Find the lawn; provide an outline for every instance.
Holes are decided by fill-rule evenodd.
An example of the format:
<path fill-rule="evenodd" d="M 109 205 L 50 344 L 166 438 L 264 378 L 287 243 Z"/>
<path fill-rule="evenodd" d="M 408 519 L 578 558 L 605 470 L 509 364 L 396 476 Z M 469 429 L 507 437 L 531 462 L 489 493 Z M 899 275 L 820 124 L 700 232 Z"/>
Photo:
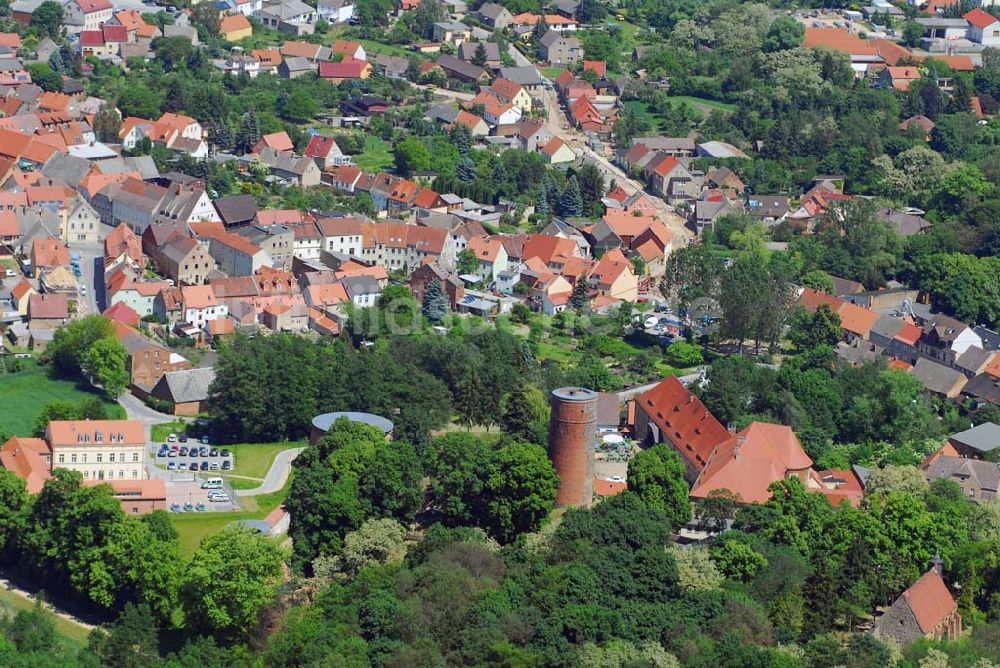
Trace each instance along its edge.
<path fill-rule="evenodd" d="M 673 102 L 678 102 L 686 104 L 703 114 L 707 114 L 714 110 L 730 113 L 735 112 L 736 108 L 735 104 L 726 103 L 708 99 L 689 96 L 670 96 L 668 99 Z"/>
<path fill-rule="evenodd" d="M 74 654 L 86 645 L 89 632 L 87 628 L 62 617 L 53 616 L 57 637 L 62 643 L 68 654 Z M 20 610 L 30 611 L 34 606 L 34 601 L 26 599 L 14 592 L 4 589 L 0 589 L 0 614 L 13 616 Z"/>
<path fill-rule="evenodd" d="M 23 370 L 16 373 L 0 375 L 0 431 L 20 436 L 31 436 L 35 419 L 47 403 L 57 400 L 63 400 L 75 403 L 86 397 L 104 397 L 80 380 L 50 378 L 45 368 L 39 366 L 34 360 L 26 359 L 23 363 Z M 105 400 L 109 418 L 122 419 L 126 417 L 124 409 L 118 405 Z"/>
<path fill-rule="evenodd" d="M 155 443 L 165 443 L 170 433 L 180 434 L 185 431 L 187 425 L 185 421 L 180 419 L 173 422 L 157 424 L 152 426 L 151 431 L 151 440 Z"/>
<path fill-rule="evenodd" d="M 543 76 L 549 79 L 554 79 L 558 77 L 566 68 L 560 67 L 540 67 L 536 69 L 538 69 Z"/>
<path fill-rule="evenodd" d="M 189 559 L 204 537 L 219 532 L 234 521 L 246 519 L 262 519 L 282 503 L 287 496 L 291 477 L 283 488 L 274 494 L 240 498 L 244 510 L 238 512 L 200 513 L 171 513 L 170 517 L 173 525 L 178 532 L 181 550 L 184 557 Z"/>
<path fill-rule="evenodd" d="M 370 173 L 378 172 L 394 164 L 394 160 L 391 149 L 391 145 L 386 141 L 372 135 L 368 135 L 365 140 L 364 151 L 354 157 L 354 162 L 364 171 Z"/>
<path fill-rule="evenodd" d="M 659 125 L 659 120 L 654 114 L 650 112 L 648 103 L 643 102 L 636 100 L 632 100 L 624 103 L 624 107 L 632 111 L 639 119 L 644 119 L 651 124 L 651 132 L 655 132 Z"/>
<path fill-rule="evenodd" d="M 233 446 L 227 446 L 234 454 L 235 467 L 229 473 L 242 476 L 264 479 L 278 453 L 289 449 L 303 446 L 307 443 L 303 442 L 289 442 L 262 444 L 241 444 Z M 258 486 L 255 483 L 252 487 Z"/>

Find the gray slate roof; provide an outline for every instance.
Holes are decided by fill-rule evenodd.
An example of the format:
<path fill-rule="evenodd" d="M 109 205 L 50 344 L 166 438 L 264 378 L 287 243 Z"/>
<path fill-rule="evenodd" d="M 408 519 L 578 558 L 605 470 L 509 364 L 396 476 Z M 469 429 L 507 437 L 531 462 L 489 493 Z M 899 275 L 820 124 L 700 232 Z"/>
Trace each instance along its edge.
<path fill-rule="evenodd" d="M 980 488 L 996 492 L 1000 487 L 1000 464 L 994 462 L 958 457 L 942 456 L 933 461 L 926 470 L 926 476 L 932 482 L 937 480 L 944 479 L 958 478 L 962 479 L 973 478 Z"/>
<path fill-rule="evenodd" d="M 970 429 L 952 435 L 949 440 L 959 443 L 979 452 L 985 453 L 1000 447 L 1000 425 L 990 422 L 986 422 Z"/>
<path fill-rule="evenodd" d="M 192 369 L 168 372 L 163 375 L 157 383 L 153 390 L 154 394 L 168 396 L 176 403 L 186 403 L 206 400 L 208 396 L 208 390 L 215 377 L 214 368 L 196 368 Z"/>
<path fill-rule="evenodd" d="M 500 77 L 507 79 L 525 86 L 540 86 L 542 82 L 541 76 L 536 68 L 531 65 L 526 66 L 510 67 L 500 67 Z"/>

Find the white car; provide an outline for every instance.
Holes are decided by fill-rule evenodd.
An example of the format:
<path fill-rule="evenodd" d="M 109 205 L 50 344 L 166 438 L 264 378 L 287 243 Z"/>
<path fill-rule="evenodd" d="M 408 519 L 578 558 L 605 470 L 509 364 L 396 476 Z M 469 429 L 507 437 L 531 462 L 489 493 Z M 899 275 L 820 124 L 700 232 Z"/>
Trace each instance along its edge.
<path fill-rule="evenodd" d="M 610 482 L 620 483 L 624 483 L 627 481 L 621 476 L 612 476 L 606 479 Z"/>
<path fill-rule="evenodd" d="M 167 441 L 170 442 L 176 442 L 177 440 L 177 435 L 174 433 L 170 433 L 168 436 Z"/>
<path fill-rule="evenodd" d="M 228 503 L 230 500 L 228 495 L 224 493 L 218 492 L 212 492 L 214 493 L 209 493 L 208 497 L 209 501 L 217 503 Z"/>
<path fill-rule="evenodd" d="M 87 289 L 86 285 L 81 285 L 80 288 L 80 293 L 85 296 L 87 293 Z"/>
<path fill-rule="evenodd" d="M 9 278 L 13 278 L 17 276 L 17 275 L 13 270 L 9 269 L 5 269 L 5 277 Z"/>
<path fill-rule="evenodd" d="M 650 316 L 645 319 L 644 324 L 645 328 L 652 328 L 656 326 L 658 322 L 658 318 L 655 316 Z"/>

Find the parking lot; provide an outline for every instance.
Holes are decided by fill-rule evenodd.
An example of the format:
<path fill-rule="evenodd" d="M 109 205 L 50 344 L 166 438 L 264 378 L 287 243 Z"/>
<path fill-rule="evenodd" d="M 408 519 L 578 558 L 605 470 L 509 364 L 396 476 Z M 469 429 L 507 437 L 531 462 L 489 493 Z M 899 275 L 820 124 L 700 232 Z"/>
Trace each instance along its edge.
<path fill-rule="evenodd" d="M 202 489 L 203 480 L 187 481 L 175 481 L 167 483 L 167 507 L 172 512 L 225 512 L 239 509 L 234 492 L 226 486 L 219 490 Z M 213 491 L 225 493 L 230 498 L 228 502 L 211 501 L 208 494 Z"/>

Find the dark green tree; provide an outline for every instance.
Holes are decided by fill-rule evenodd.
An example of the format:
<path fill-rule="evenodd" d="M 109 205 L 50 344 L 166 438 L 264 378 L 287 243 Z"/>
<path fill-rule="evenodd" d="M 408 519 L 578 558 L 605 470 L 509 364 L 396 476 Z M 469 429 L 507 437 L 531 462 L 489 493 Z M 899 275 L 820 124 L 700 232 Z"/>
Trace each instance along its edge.
<path fill-rule="evenodd" d="M 261 132 L 256 111 L 254 108 L 250 108 L 243 116 L 237 136 L 236 141 L 236 146 L 237 150 L 243 153 L 249 153 L 261 136 Z"/>
<path fill-rule="evenodd" d="M 484 67 L 487 65 L 488 59 L 487 51 L 483 42 L 478 42 L 471 63 L 480 67 Z"/>
<path fill-rule="evenodd" d="M 448 298 L 442 289 L 440 281 L 432 280 L 428 285 L 425 292 L 422 308 L 422 313 L 427 320 L 433 323 L 441 322 L 447 315 L 449 308 Z"/>
<path fill-rule="evenodd" d="M 470 157 L 466 155 L 460 159 L 456 167 L 456 175 L 458 179 L 464 183 L 471 183 L 475 181 L 477 177 L 477 174 L 475 166 Z"/>
<path fill-rule="evenodd" d="M 582 276 L 577 279 L 570 297 L 570 304 L 577 313 L 584 314 L 588 313 L 590 309 L 590 293 L 586 278 Z"/>
<path fill-rule="evenodd" d="M 53 0 L 44 0 L 32 13 L 30 21 L 30 25 L 36 27 L 42 36 L 47 36 L 57 41 L 61 38 L 64 15 L 64 9 L 61 4 Z"/>
<path fill-rule="evenodd" d="M 628 488 L 639 496 L 648 507 L 659 510 L 665 514 L 673 528 L 678 528 L 691 520 L 691 507 L 688 498 L 688 485 L 685 479 L 685 466 L 681 459 L 668 444 L 659 444 L 641 452 L 628 463 Z"/>
<path fill-rule="evenodd" d="M 578 180 L 575 174 L 569 178 L 569 179 L 564 189 L 559 198 L 556 210 L 557 215 L 564 217 L 578 217 L 582 215 L 583 211 L 583 201 Z"/>
<path fill-rule="evenodd" d="M 537 530 L 553 506 L 559 481 L 554 469 L 544 449 L 537 445 L 515 442 L 495 450 L 492 454 L 483 492 L 485 503 L 487 529 L 498 540 L 508 542 L 521 533 Z"/>
<path fill-rule="evenodd" d="M 98 660 L 102 666 L 110 668 L 142 668 L 159 662 L 158 636 L 159 632 L 157 621 L 148 605 L 144 604 L 135 605 L 128 603 L 121 614 L 107 630 L 98 628 L 90 633 L 86 653 Z"/>
<path fill-rule="evenodd" d="M 802 43 L 805 33 L 805 25 L 790 16 L 778 16 L 771 24 L 764 43 L 764 50 L 771 52 L 796 48 Z"/>

